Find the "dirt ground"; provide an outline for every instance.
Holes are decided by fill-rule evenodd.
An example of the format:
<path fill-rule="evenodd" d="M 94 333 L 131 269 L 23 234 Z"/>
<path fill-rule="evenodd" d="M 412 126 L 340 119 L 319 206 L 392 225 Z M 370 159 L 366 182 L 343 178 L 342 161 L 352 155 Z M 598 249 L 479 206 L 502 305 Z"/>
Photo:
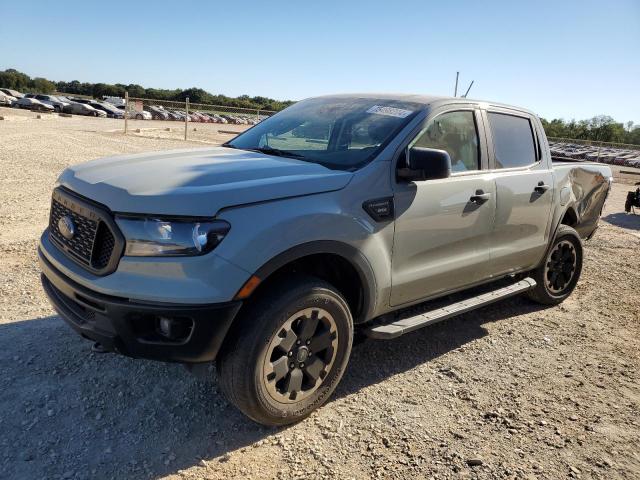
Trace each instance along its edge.
<path fill-rule="evenodd" d="M 0 479 L 166 478 L 171 479 L 288 478 L 415 478 L 419 479 L 476 478 L 557 479 L 561 478 L 640 479 L 640 217 L 623 214 L 624 197 L 630 185 L 615 184 L 597 234 L 586 245 L 583 275 L 574 294 L 560 306 L 545 309 L 521 297 L 497 304 L 392 341 L 368 342 L 355 346 L 348 371 L 330 402 L 295 426 L 276 430 L 261 427 L 246 419 L 225 401 L 214 381 L 196 380 L 180 366 L 91 353 L 91 344 L 81 339 L 54 313 L 40 287 L 36 253 L 37 239 L 47 223 L 51 189 L 58 173 L 68 165 L 107 155 L 176 148 L 229 139 L 204 125 L 196 142 L 185 144 L 175 132 L 148 130 L 125 137 L 120 132 L 122 121 L 48 116 L 39 120 L 31 113 L 0 108 L 0 193 Z M 132 122 L 132 128 L 157 127 L 161 122 Z"/>

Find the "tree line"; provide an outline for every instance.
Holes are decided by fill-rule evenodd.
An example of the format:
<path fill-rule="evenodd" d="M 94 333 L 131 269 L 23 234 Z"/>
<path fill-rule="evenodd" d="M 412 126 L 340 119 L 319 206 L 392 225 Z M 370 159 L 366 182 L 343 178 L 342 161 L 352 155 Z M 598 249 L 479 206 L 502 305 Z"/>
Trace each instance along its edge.
<path fill-rule="evenodd" d="M 191 103 L 198 103 L 256 109 L 279 111 L 294 103 L 293 101 L 282 101 L 260 96 L 251 97 L 246 94 L 235 98 L 219 94 L 212 94 L 200 88 L 178 89 L 167 89 L 145 88 L 136 84 L 114 84 L 81 82 L 77 80 L 56 82 L 40 77 L 32 78 L 25 74 L 14 69 L 8 69 L 0 72 L 0 87 L 12 89 L 22 92 L 29 92 L 51 94 L 55 92 L 73 95 L 84 95 L 100 99 L 104 96 L 124 97 L 125 91 L 129 92 L 129 97 L 144 98 L 171 101 L 183 101 L 188 97 Z"/>
<path fill-rule="evenodd" d="M 146 88 L 136 84 L 114 84 L 81 82 L 77 80 L 56 82 L 40 77 L 32 78 L 25 74 L 14 69 L 9 69 L 0 72 L 0 87 L 13 89 L 23 92 L 51 93 L 58 92 L 67 94 L 84 95 L 100 99 L 104 96 L 123 97 L 126 90 L 133 97 L 172 101 L 184 101 L 187 96 L 191 103 L 197 103 L 278 111 L 294 103 L 293 101 L 280 101 L 265 97 L 243 95 L 235 98 L 217 94 L 212 94 L 200 88 L 190 88 L 185 90 Z M 587 120 L 572 120 L 554 119 L 550 121 L 541 119 L 547 135 L 552 137 L 607 142 L 634 144 L 640 145 L 640 128 L 631 122 L 625 124 L 617 122 L 609 116 L 600 115 Z"/>
<path fill-rule="evenodd" d="M 550 121 L 541 118 L 547 136 L 560 138 L 620 143 L 640 145 L 640 126 L 634 126 L 634 122 L 630 121 L 625 124 L 617 122 L 610 116 L 600 115 L 587 120 L 576 121 L 576 120 L 567 121 L 560 119 L 554 119 Z"/>

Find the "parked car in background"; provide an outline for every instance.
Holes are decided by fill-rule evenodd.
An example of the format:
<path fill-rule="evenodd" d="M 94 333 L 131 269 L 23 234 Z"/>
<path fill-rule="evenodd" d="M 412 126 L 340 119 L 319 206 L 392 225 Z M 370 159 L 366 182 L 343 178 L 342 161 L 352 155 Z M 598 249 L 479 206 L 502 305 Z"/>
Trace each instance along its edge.
<path fill-rule="evenodd" d="M 219 123 L 218 119 L 216 118 L 214 114 L 210 113 L 204 113 L 204 115 L 205 115 L 209 118 L 209 122 L 212 123 Z"/>
<path fill-rule="evenodd" d="M 105 112 L 109 118 L 115 118 L 120 119 L 124 118 L 124 112 L 113 105 L 109 103 L 96 101 L 92 101 L 87 104 L 94 108 Z"/>
<path fill-rule="evenodd" d="M 34 98 L 45 104 L 51 105 L 56 112 L 62 112 L 65 106 L 69 104 L 69 102 L 66 102 L 56 96 L 50 95 L 29 93 L 24 96 L 27 98 Z"/>
<path fill-rule="evenodd" d="M 0 92 L 2 92 L 7 95 L 17 98 L 22 98 L 24 95 L 21 93 L 15 90 L 4 88 L 0 88 Z"/>
<path fill-rule="evenodd" d="M 96 100 L 92 98 L 78 97 L 70 97 L 72 102 L 77 103 L 85 104 L 89 104 L 96 101 Z"/>
<path fill-rule="evenodd" d="M 142 110 L 143 111 L 131 110 L 129 113 L 129 117 L 130 119 L 143 120 L 150 120 L 152 119 L 152 115 L 150 112 Z"/>
<path fill-rule="evenodd" d="M 5 92 L 0 92 L 0 106 L 12 106 L 12 105 L 17 99 L 17 98 L 10 95 L 3 93 Z"/>
<path fill-rule="evenodd" d="M 206 120 L 204 116 L 197 112 L 191 112 L 190 114 L 190 118 L 191 116 L 193 122 L 206 122 Z"/>
<path fill-rule="evenodd" d="M 170 116 L 168 112 L 162 107 L 153 105 L 149 105 L 144 107 L 146 111 L 147 111 L 152 115 L 152 119 L 157 120 L 169 120 Z"/>
<path fill-rule="evenodd" d="M 70 104 L 65 107 L 64 112 L 78 115 L 82 115 L 106 118 L 107 115 L 105 111 L 97 109 L 88 104 L 75 102 Z"/>
<path fill-rule="evenodd" d="M 119 97 L 111 96 L 103 96 L 103 100 L 106 102 L 111 104 L 117 107 L 121 107 L 120 106 L 124 107 L 125 103 L 123 98 Z"/>
<path fill-rule="evenodd" d="M 13 102 L 12 106 L 16 108 L 27 109 L 35 111 L 48 112 L 54 112 L 54 107 L 48 104 L 43 103 L 37 99 L 33 98 L 22 97 Z"/>
<path fill-rule="evenodd" d="M 231 115 L 227 115 L 221 115 L 221 117 L 225 119 L 230 124 L 246 124 L 247 122 L 243 120 L 236 116 Z"/>
<path fill-rule="evenodd" d="M 191 115 L 187 116 L 186 112 L 178 110 L 174 110 L 173 113 L 179 117 L 178 120 L 183 121 L 185 120 L 185 117 L 188 117 L 188 121 L 193 121 Z"/>
<path fill-rule="evenodd" d="M 69 104 L 73 103 L 77 103 L 76 100 L 71 98 L 72 97 L 59 95 L 57 97 L 62 101 Z"/>

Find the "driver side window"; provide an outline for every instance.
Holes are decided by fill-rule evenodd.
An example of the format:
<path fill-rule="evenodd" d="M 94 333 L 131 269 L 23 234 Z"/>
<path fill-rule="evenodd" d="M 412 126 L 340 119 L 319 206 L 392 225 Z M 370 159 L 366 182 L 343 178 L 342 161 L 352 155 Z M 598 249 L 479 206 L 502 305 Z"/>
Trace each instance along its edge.
<path fill-rule="evenodd" d="M 445 150 L 451 158 L 452 172 L 459 172 L 480 170 L 479 147 L 479 142 L 474 113 L 473 111 L 455 111 L 442 114 L 431 120 L 425 130 L 421 132 L 412 146 Z"/>

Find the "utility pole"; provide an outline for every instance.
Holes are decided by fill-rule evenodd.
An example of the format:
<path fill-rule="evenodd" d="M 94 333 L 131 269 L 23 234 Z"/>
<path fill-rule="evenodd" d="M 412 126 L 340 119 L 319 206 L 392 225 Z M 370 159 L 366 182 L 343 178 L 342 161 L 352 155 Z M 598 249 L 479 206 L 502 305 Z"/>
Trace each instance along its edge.
<path fill-rule="evenodd" d="M 188 128 L 189 108 L 189 97 L 186 97 L 185 102 L 185 126 L 184 137 L 185 141 L 187 140 L 188 136 Z"/>
<path fill-rule="evenodd" d="M 129 110 L 128 99 L 129 99 L 128 95 L 128 91 L 125 91 L 125 96 L 124 103 L 125 101 L 124 118 L 124 133 L 127 134 L 128 128 L 128 120 Z"/>
<path fill-rule="evenodd" d="M 459 72 L 460 71 L 456 72 L 456 77 L 454 93 L 454 97 L 458 96 L 457 95 L 458 81 L 459 76 Z"/>

